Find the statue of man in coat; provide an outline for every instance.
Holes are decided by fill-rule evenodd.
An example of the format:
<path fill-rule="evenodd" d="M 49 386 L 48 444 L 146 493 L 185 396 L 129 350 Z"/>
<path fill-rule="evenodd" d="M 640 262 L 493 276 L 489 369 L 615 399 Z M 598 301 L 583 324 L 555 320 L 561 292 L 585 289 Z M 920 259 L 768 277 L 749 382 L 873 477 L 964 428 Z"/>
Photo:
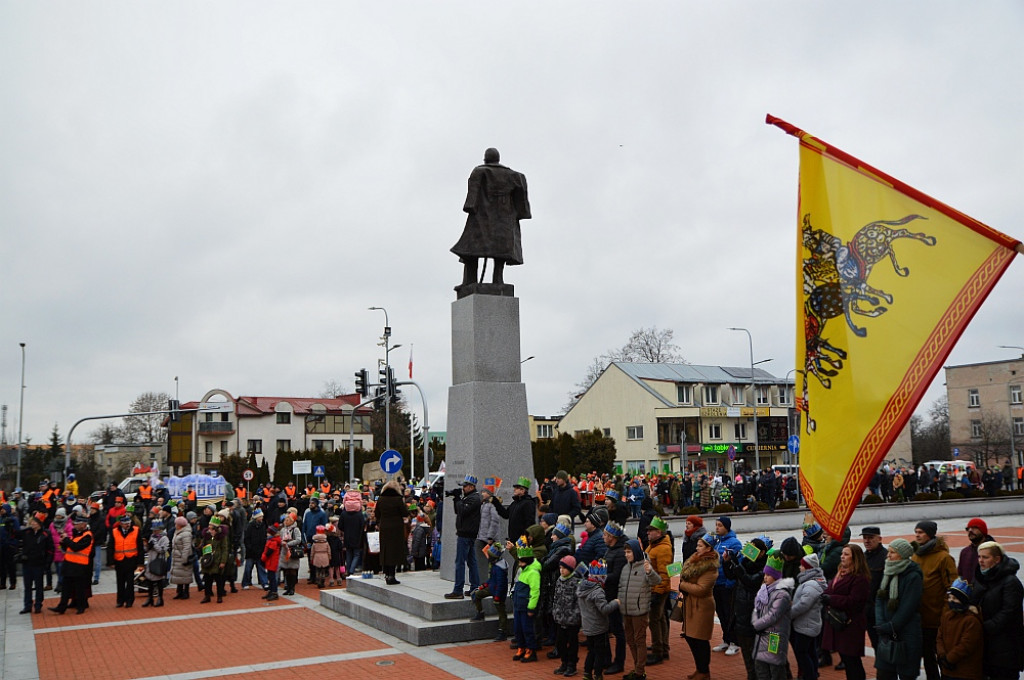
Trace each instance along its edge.
<path fill-rule="evenodd" d="M 490 148 L 484 152 L 484 164 L 475 167 L 468 180 L 468 192 L 463 211 L 469 214 L 460 240 L 450 249 L 464 264 L 463 286 L 478 283 L 478 262 L 480 258 L 492 258 L 494 262 L 492 283 L 498 285 L 504 284 L 503 271 L 506 264 L 519 265 L 523 263 L 519 220 L 531 218 L 525 175 L 500 164 L 498 149 Z"/>

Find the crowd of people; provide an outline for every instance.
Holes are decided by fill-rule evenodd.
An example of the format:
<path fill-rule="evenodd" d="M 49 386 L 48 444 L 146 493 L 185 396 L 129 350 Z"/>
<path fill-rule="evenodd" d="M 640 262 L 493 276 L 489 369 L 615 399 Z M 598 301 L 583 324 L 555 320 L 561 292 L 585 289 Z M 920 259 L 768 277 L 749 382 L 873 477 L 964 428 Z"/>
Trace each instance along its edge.
<path fill-rule="evenodd" d="M 1024 489 L 1024 467 L 1015 469 L 1008 461 L 1003 466 L 987 466 L 980 469 L 975 466 L 966 466 L 962 470 L 953 466 L 929 464 L 924 464 L 916 468 L 912 466 L 892 466 L 885 464 L 876 471 L 868 485 L 869 491 L 887 502 L 905 502 L 911 500 L 919 491 L 940 495 L 950 491 L 964 492 L 980 491 L 990 496 L 996 496 L 1003 490 Z"/>
<path fill-rule="evenodd" d="M 897 538 L 884 545 L 879 527 L 863 527 L 861 548 L 848 529 L 841 538 L 831 538 L 810 518 L 800 535 L 739 541 L 726 514 L 707 527 L 699 514 L 687 516 L 683 535 L 675 536 L 662 516 L 666 500 L 674 506 L 686 501 L 680 477 L 647 479 L 592 475 L 577 479 L 561 471 L 539 486 L 529 478 L 516 479 L 508 503 L 469 474 L 445 493 L 442 482 L 418 494 L 396 481 L 359 485 L 260 486 L 251 495 L 240 485 L 225 503 L 195 507 L 186 500 L 136 496 L 131 504 L 113 484 L 103 498 L 91 500 L 47 484 L 38 494 L 0 504 L 0 588 L 17 589 L 19 571 L 24 590 L 23 614 L 40 613 L 47 589 L 61 595 L 52 612 L 85 611 L 104 564 L 112 569 L 116 583 L 116 607 L 133 607 L 140 592 L 143 607 L 164 607 L 164 589 L 175 586 L 174 599 L 190 599 L 193 585 L 202 595 L 201 603 L 221 602 L 239 589 L 262 588 L 268 602 L 293 593 L 303 568 L 311 585 L 328 588 L 365 573 L 381 573 L 392 587 L 401 571 L 437 569 L 446 497 L 456 538 L 455 581 L 446 599 L 472 599 L 476 621 L 486 620 L 484 603 L 490 598 L 498 617 L 498 641 L 510 641 L 515 663 L 554 660 L 553 674 L 592 680 L 621 673 L 629 680 L 644 680 L 648 666 L 671 663 L 694 669 L 689 680 L 709 680 L 715 654 L 742 656 L 748 680 L 817 679 L 820 666 L 836 664 L 850 680 L 864 680 L 865 640 L 870 640 L 878 680 L 910 680 L 923 665 L 927 679 L 1015 679 L 1024 667 L 1024 589 L 1018 576 L 1019 564 L 990 536 L 984 519 L 974 518 L 965 527 L 969 543 L 955 559 L 933 521 L 918 522 L 914 542 Z M 688 662 L 671 649 L 675 621 L 690 653 Z M 753 478 L 754 494 L 780 475 L 768 471 Z M 790 647 L 798 668 L 788 667 Z M 711 647 L 718 626 L 722 642 Z"/>

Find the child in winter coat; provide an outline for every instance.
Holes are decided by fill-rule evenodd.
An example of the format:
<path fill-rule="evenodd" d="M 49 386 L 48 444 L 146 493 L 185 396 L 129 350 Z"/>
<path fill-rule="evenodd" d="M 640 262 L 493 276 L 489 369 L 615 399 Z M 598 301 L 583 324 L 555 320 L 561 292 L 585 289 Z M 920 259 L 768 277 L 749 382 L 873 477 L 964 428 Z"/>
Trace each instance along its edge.
<path fill-rule="evenodd" d="M 498 617 L 499 631 L 494 641 L 505 641 L 508 637 L 508 628 L 507 613 L 505 602 L 508 589 L 508 565 L 503 556 L 504 552 L 502 546 L 497 542 L 485 547 L 484 552 L 489 564 L 489 571 L 488 580 L 472 593 L 472 601 L 478 613 L 470 621 L 482 621 L 486 619 L 483 612 L 482 601 L 488 597 L 492 597 Z"/>
<path fill-rule="evenodd" d="M 275 523 L 267 527 L 268 537 L 261 558 L 268 576 L 268 592 L 261 598 L 270 601 L 279 599 L 278 586 L 279 567 L 282 545 L 282 539 L 279 531 L 280 525 Z"/>
<path fill-rule="evenodd" d="M 604 680 L 604 670 L 611 662 L 611 652 L 609 642 L 609 614 L 619 608 L 619 600 L 607 601 L 603 586 L 607 576 L 607 563 L 602 559 L 593 561 L 588 565 L 580 565 L 576 568 L 582 578 L 585 574 L 586 579 L 579 584 L 577 592 L 581 617 L 581 631 L 586 636 L 588 650 L 584 665 L 584 680 Z"/>
<path fill-rule="evenodd" d="M 555 648 L 562 663 L 553 673 L 570 677 L 577 674 L 579 635 L 581 622 L 577 591 L 581 580 L 580 575 L 575 572 L 576 562 L 574 555 L 566 555 L 559 562 L 559 579 L 555 582 L 552 603 L 553 618 L 556 628 L 556 641 Z"/>
<path fill-rule="evenodd" d="M 330 564 L 330 547 L 327 542 L 326 529 L 325 525 L 317 525 L 315 529 L 316 532 L 312 539 L 310 547 L 310 563 L 315 572 L 313 576 L 315 582 L 318 588 L 324 588 Z"/>
<path fill-rule="evenodd" d="M 533 662 L 537 661 L 537 644 L 534 628 L 534 620 L 540 596 L 540 565 L 534 560 L 534 548 L 529 545 L 525 535 L 516 542 L 519 571 L 512 593 L 514 624 L 514 632 L 517 649 L 512 661 Z"/>
<path fill-rule="evenodd" d="M 764 584 L 755 599 L 752 623 L 757 634 L 754 649 L 754 662 L 758 680 L 785 680 L 788 649 L 788 641 L 791 624 L 790 612 L 791 606 L 791 593 L 794 588 L 794 580 L 783 578 L 782 571 L 784 564 L 777 550 L 769 554 L 764 573 Z"/>
<path fill-rule="evenodd" d="M 957 578 L 947 593 L 948 607 L 942 615 L 937 635 L 937 654 L 943 680 L 983 680 L 983 625 L 977 608 L 970 605 L 972 588 L 965 580 Z"/>
<path fill-rule="evenodd" d="M 328 575 L 328 586 L 340 585 L 345 578 L 344 567 L 344 546 L 336 521 L 337 517 L 331 517 L 331 523 L 327 525 L 326 539 L 330 550 L 330 559 Z"/>
<path fill-rule="evenodd" d="M 431 554 L 431 528 L 428 519 L 425 514 L 420 513 L 412 523 L 412 529 L 410 533 L 409 554 L 415 571 L 422 571 L 427 569 Z"/>
<path fill-rule="evenodd" d="M 634 670 L 625 676 L 631 680 L 646 680 L 645 666 L 647 659 L 646 635 L 650 616 L 652 587 L 661 583 L 662 578 L 644 553 L 640 543 L 636 538 L 626 542 L 625 550 L 626 564 L 622 567 L 617 600 L 622 611 L 626 642 L 634 662 Z M 665 616 L 663 611 L 654 612 L 655 616 Z"/>
<path fill-rule="evenodd" d="M 818 650 L 817 639 L 822 630 L 822 623 L 820 598 L 827 586 L 819 562 L 818 556 L 812 553 L 803 557 L 800 563 L 800 571 L 796 581 L 797 585 L 793 597 L 790 613 L 792 624 L 792 644 L 799 669 L 798 675 L 805 680 L 817 680 L 819 676 L 818 669 Z"/>

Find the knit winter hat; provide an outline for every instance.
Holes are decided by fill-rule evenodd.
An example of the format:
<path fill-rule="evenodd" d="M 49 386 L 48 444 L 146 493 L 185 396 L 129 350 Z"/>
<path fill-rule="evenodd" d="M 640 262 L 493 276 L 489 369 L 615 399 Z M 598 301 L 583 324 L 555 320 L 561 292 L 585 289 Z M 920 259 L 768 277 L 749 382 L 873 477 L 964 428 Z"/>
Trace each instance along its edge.
<path fill-rule="evenodd" d="M 700 516 L 696 515 L 691 515 L 686 517 L 686 521 L 694 525 L 695 528 L 703 527 L 703 520 Z"/>
<path fill-rule="evenodd" d="M 806 569 L 814 569 L 820 567 L 820 561 L 818 555 L 811 553 L 813 554 L 806 555 L 801 561 L 801 565 Z"/>
<path fill-rule="evenodd" d="M 920 529 L 930 537 L 928 538 L 934 538 L 937 533 L 937 523 L 929 520 L 922 520 L 915 525 L 915 530 Z"/>
<path fill-rule="evenodd" d="M 764 574 L 772 577 L 776 580 L 782 579 L 783 575 L 782 570 L 784 566 L 784 563 L 778 550 L 773 550 L 768 555 L 767 563 L 764 568 Z"/>
<path fill-rule="evenodd" d="M 988 534 L 987 523 L 983 520 L 979 518 L 973 518 L 966 524 L 966 529 L 975 528 L 980 530 L 984 534 Z"/>
<path fill-rule="evenodd" d="M 717 521 L 721 523 L 725 527 L 727 531 L 731 531 L 731 526 L 732 522 L 730 517 L 724 515 L 717 518 Z"/>
<path fill-rule="evenodd" d="M 175 527 L 178 529 L 185 527 L 188 523 L 187 519 L 184 516 L 180 516 L 175 519 Z"/>
<path fill-rule="evenodd" d="M 781 553 L 786 556 L 798 558 L 801 558 L 805 555 L 799 543 L 795 537 L 789 536 L 781 543 Z"/>
<path fill-rule="evenodd" d="M 911 543 L 901 538 L 897 538 L 890 542 L 889 547 L 894 550 L 904 559 L 909 559 L 914 553 L 914 548 Z"/>
<path fill-rule="evenodd" d="M 592 523 L 595 527 L 600 528 L 607 524 L 609 519 L 607 509 L 604 507 L 597 507 L 585 517 L 586 519 Z"/>
<path fill-rule="evenodd" d="M 576 569 L 576 561 L 575 557 L 571 555 L 567 555 L 560 560 L 559 566 L 563 567 L 567 569 L 571 572 Z"/>
<path fill-rule="evenodd" d="M 564 470 L 560 470 L 556 472 L 555 478 L 568 482 L 569 478 L 568 473 Z"/>
<path fill-rule="evenodd" d="M 549 526 L 553 526 L 557 524 L 557 515 L 554 513 L 544 513 L 541 517 L 541 521 Z"/>

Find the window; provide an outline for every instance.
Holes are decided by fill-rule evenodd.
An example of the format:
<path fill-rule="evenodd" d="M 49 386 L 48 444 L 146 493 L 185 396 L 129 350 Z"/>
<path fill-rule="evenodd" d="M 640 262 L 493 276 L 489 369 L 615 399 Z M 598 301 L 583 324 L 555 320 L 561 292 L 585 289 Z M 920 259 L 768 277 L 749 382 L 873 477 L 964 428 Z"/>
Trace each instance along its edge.
<path fill-rule="evenodd" d="M 1010 389 L 1010 403 L 1016 405 L 1022 404 L 1022 385 L 1011 385 L 1009 389 Z"/>
<path fill-rule="evenodd" d="M 746 423 L 740 422 L 734 423 L 734 429 L 735 439 L 741 441 L 746 439 Z"/>
<path fill-rule="evenodd" d="M 779 404 L 784 406 L 790 404 L 790 390 L 788 386 L 779 386 Z"/>
<path fill-rule="evenodd" d="M 971 420 L 970 423 L 971 433 L 971 437 L 979 440 L 982 436 L 982 424 L 981 420 Z"/>
<path fill-rule="evenodd" d="M 538 439 L 549 439 L 553 437 L 553 425 L 549 424 L 538 424 L 536 427 Z"/>
<path fill-rule="evenodd" d="M 720 423 L 712 423 L 708 425 L 709 439 L 714 440 L 722 440 L 722 429 Z"/>
<path fill-rule="evenodd" d="M 214 420 L 214 414 L 212 413 L 206 413 L 204 414 L 205 418 L 205 422 L 213 422 Z"/>
<path fill-rule="evenodd" d="M 607 437 L 611 437 L 611 432 L 610 428 L 603 428 L 602 432 L 604 437 L 609 438 Z"/>
<path fill-rule="evenodd" d="M 226 412 L 222 412 L 220 418 L 221 422 L 229 422 L 229 416 L 230 414 Z"/>
<path fill-rule="evenodd" d="M 284 439 L 280 439 L 276 441 L 276 450 L 279 452 L 291 452 L 291 440 Z"/>
<path fill-rule="evenodd" d="M 313 439 L 313 446 L 314 450 L 319 451 L 334 451 L 334 440 L 326 439 Z"/>
<path fill-rule="evenodd" d="M 704 404 L 719 404 L 719 398 L 718 387 L 713 385 L 704 386 Z"/>
<path fill-rule="evenodd" d="M 768 386 L 758 386 L 756 389 L 756 403 L 760 406 L 770 405 L 770 391 Z"/>
<path fill-rule="evenodd" d="M 692 393 L 690 385 L 681 384 L 677 384 L 677 402 L 683 404 L 692 404 Z"/>
<path fill-rule="evenodd" d="M 973 389 L 968 389 L 968 406 L 971 408 L 975 408 L 980 407 L 980 397 L 978 389 Z"/>
<path fill-rule="evenodd" d="M 732 404 L 745 404 L 745 388 L 741 386 L 732 386 Z"/>
<path fill-rule="evenodd" d="M 1018 417 L 1013 417 L 1013 431 L 1015 436 L 1024 436 L 1024 418 Z"/>
<path fill-rule="evenodd" d="M 645 474 L 645 461 L 627 461 L 627 471 L 632 475 Z"/>
<path fill-rule="evenodd" d="M 247 443 L 247 453 L 262 454 L 262 440 L 258 439 L 250 439 Z"/>
<path fill-rule="evenodd" d="M 228 452 L 228 442 L 225 440 L 220 442 L 220 452 L 222 456 L 225 456 Z"/>
<path fill-rule="evenodd" d="M 290 424 L 291 420 L 291 413 L 285 412 L 277 412 L 276 415 L 276 420 L 277 424 Z"/>
<path fill-rule="evenodd" d="M 639 440 L 643 439 L 643 426 L 627 426 L 627 437 L 626 435 L 627 440 Z"/>
<path fill-rule="evenodd" d="M 208 463 L 213 462 L 213 442 L 207 441 L 209 442 L 205 442 L 204 461 Z"/>

